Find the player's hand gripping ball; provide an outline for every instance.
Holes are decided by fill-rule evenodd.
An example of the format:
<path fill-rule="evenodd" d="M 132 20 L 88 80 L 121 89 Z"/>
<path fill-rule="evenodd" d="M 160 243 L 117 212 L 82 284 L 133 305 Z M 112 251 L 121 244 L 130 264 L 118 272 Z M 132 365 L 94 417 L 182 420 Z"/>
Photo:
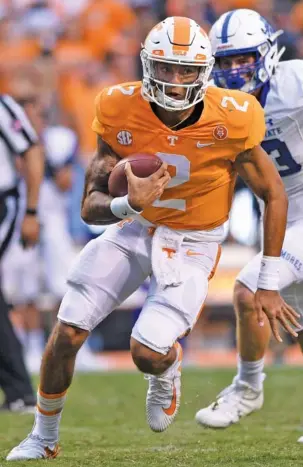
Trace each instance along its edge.
<path fill-rule="evenodd" d="M 158 156 L 150 154 L 144 153 L 138 153 L 125 158 L 118 162 L 115 166 L 110 174 L 108 184 L 109 194 L 114 197 L 118 197 L 125 196 L 128 191 L 128 185 L 127 178 L 125 172 L 125 165 L 128 161 L 130 163 L 133 174 L 138 177 L 143 178 L 148 177 L 154 173 L 160 168 L 162 164 L 162 160 Z"/>

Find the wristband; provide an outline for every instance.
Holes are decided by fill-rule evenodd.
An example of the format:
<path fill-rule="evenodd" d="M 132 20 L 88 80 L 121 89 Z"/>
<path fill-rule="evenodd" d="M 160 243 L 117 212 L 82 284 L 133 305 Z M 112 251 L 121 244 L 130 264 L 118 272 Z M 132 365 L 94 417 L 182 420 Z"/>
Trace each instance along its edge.
<path fill-rule="evenodd" d="M 112 213 L 118 218 L 123 219 L 131 217 L 135 217 L 135 216 L 140 214 L 142 211 L 137 211 L 131 207 L 128 201 L 128 195 L 124 195 L 126 196 L 113 198 L 113 199 L 110 204 L 110 208 Z"/>
<path fill-rule="evenodd" d="M 257 287 L 261 289 L 270 290 L 279 290 L 279 273 L 280 257 L 263 256 L 261 260 L 261 266 L 258 281 Z"/>
<path fill-rule="evenodd" d="M 33 208 L 27 208 L 26 211 L 26 215 L 30 215 L 35 216 L 37 215 L 37 209 Z"/>

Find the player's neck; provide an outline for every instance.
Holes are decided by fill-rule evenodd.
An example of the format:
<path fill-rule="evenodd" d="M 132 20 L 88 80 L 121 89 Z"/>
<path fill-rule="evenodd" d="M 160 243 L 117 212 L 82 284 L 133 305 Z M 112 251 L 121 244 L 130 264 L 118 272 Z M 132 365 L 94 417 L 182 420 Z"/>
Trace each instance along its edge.
<path fill-rule="evenodd" d="M 262 88 L 262 87 L 257 89 L 252 93 L 254 96 L 254 98 L 255 96 L 258 101 L 259 99 L 261 94 Z"/>
<path fill-rule="evenodd" d="M 194 106 L 191 107 L 182 111 L 167 111 L 161 107 L 159 106 L 154 106 L 153 109 L 159 119 L 168 127 L 172 129 L 191 116 L 195 108 Z"/>

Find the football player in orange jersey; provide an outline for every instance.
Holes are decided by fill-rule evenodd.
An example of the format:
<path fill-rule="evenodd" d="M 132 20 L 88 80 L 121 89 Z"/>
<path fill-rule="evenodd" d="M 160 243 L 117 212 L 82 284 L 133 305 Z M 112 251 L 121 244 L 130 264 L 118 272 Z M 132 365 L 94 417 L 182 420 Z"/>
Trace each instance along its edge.
<path fill-rule="evenodd" d="M 264 312 L 269 316 L 276 334 L 278 318 L 287 330 L 294 334 L 289 323 L 297 325 L 295 312 L 283 302 L 278 292 L 278 264 L 285 228 L 287 200 L 281 180 L 274 166 L 260 146 L 265 130 L 263 110 L 255 98 L 242 92 L 208 87 L 208 79 L 214 62 L 209 41 L 204 31 L 191 19 L 173 16 L 158 24 L 147 37 L 141 55 L 143 66 L 143 81 L 105 88 L 96 99 L 96 116 L 92 126 L 98 136 L 97 152 L 87 171 L 82 206 L 82 217 L 89 224 L 112 224 L 103 235 L 92 241 L 84 248 L 68 275 L 68 290 L 61 304 L 56 325 L 43 357 L 35 423 L 31 434 L 8 454 L 7 460 L 33 459 L 57 456 L 58 450 L 59 424 L 67 390 L 71 383 L 76 353 L 92 329 L 140 285 L 149 275 L 151 280 L 147 299 L 132 332 L 130 345 L 133 362 L 149 381 L 146 403 L 147 420 L 151 429 L 158 432 L 166 430 L 174 419 L 180 406 L 182 349 L 177 339 L 193 328 L 207 295 L 208 281 L 214 273 L 220 254 L 220 244 L 224 235 L 224 224 L 228 218 L 236 175 L 240 174 L 266 204 L 264 235 L 265 241 L 263 268 L 260 275 L 255 299 L 261 326 Z M 145 180 L 135 177 L 127 164 L 128 196 L 113 198 L 108 194 L 108 175 L 119 159 L 138 152 L 157 154 L 163 161 L 161 168 Z"/>

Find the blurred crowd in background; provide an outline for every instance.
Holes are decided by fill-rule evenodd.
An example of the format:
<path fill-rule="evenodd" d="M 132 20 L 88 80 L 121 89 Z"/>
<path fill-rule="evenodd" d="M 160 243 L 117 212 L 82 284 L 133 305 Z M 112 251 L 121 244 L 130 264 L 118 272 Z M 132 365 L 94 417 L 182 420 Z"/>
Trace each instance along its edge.
<path fill-rule="evenodd" d="M 25 108 L 41 138 L 43 134 L 51 158 L 63 157 L 70 170 L 55 180 L 58 190 L 64 192 L 64 206 L 52 191 L 43 205 L 44 214 L 53 223 L 47 228 L 52 242 L 52 233 L 63 220 L 50 215 L 59 211 L 65 218 L 74 252 L 100 231 L 85 225 L 80 218 L 80 205 L 85 169 L 95 150 L 96 137 L 91 128 L 94 112 L 94 99 L 104 86 L 141 79 L 140 46 L 150 29 L 163 18 L 174 15 L 192 17 L 207 31 L 218 17 L 226 11 L 237 8 L 251 8 L 257 10 L 277 29 L 285 29 L 280 44 L 287 47 L 282 59 L 303 58 L 303 1 L 283 0 L 0 0 L 0 92 L 10 94 Z M 232 213 L 229 233 L 219 275 L 210 291 L 209 303 L 211 308 L 217 307 L 218 312 L 214 322 L 218 320 L 232 322 L 231 296 L 234 278 L 244 261 L 248 261 L 258 247 L 259 238 L 258 211 L 253 197 L 240 180 Z M 90 340 L 90 350 L 126 348 L 129 332 L 140 306 L 144 292 L 128 307 L 138 310 L 133 314 L 115 316 L 102 325 L 105 331 L 93 334 Z M 233 333 L 234 329 L 214 326 L 216 338 L 210 332 L 210 345 L 215 346 L 218 339 L 225 340 L 226 345 L 234 346 Z M 39 309 L 49 308 L 48 302 L 43 294 L 44 300 L 35 293 L 33 298 L 27 298 L 26 306 L 31 306 L 33 300 Z M 70 249 L 64 246 L 62 252 L 55 246 L 61 257 L 70 258 Z M 9 279 L 11 290 L 16 282 L 16 275 Z M 40 329 L 42 320 L 38 320 L 32 327 Z M 238 245 L 243 247 L 239 260 Z M 62 298 L 58 292 L 54 304 Z M 203 340 L 208 341 L 207 330 Z M 21 320 L 15 319 L 16 328 Z M 45 261 L 49 262 L 51 257 L 45 256 Z M 204 332 L 208 328 L 203 320 Z M 206 311 L 204 321 L 210 316 Z M 16 265 L 20 262 L 17 252 Z"/>
<path fill-rule="evenodd" d="M 175 15 L 186 15 L 193 18 L 208 31 L 214 21 L 226 10 L 244 7 L 256 9 L 276 28 L 283 28 L 285 32 L 281 40 L 287 47 L 284 59 L 303 57 L 303 1 L 279 0 L 198 0 L 62 0 L 0 0 L 0 49 L 2 56 L 0 64 L 0 91 L 12 94 L 17 100 L 39 106 L 47 125 L 63 125 L 72 129 L 77 136 L 79 144 L 77 157 L 76 178 L 71 223 L 72 232 L 76 241 L 84 242 L 89 230 L 79 222 L 79 196 L 83 174 L 83 169 L 94 152 L 95 146 L 95 136 L 90 127 L 94 112 L 94 98 L 105 85 L 141 79 L 141 66 L 139 58 L 140 45 L 153 25 L 166 16 Z M 239 240 L 253 244 L 256 240 L 254 219 L 246 228 L 244 232 L 235 233 Z M 250 202 L 249 198 L 243 202 Z"/>

